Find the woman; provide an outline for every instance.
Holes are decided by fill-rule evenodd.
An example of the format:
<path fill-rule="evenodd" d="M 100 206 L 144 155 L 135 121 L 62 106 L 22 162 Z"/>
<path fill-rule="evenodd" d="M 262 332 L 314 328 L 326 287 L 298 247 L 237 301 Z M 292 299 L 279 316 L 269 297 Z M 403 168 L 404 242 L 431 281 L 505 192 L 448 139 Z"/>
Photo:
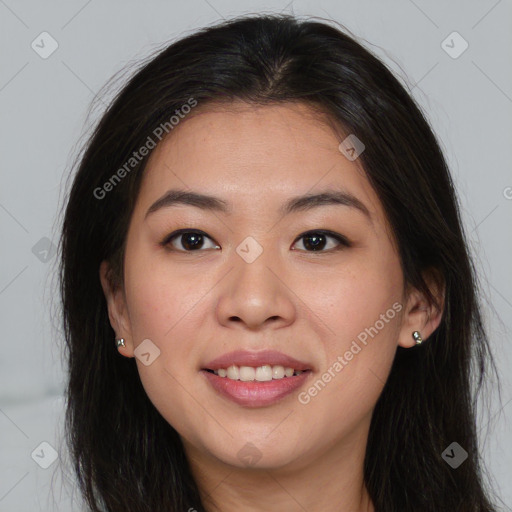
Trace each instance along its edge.
<path fill-rule="evenodd" d="M 481 386 L 487 365 L 494 368 L 480 314 L 476 281 L 447 165 L 435 137 L 420 110 L 389 70 L 350 36 L 322 22 L 298 20 L 288 15 L 260 15 L 235 19 L 202 30 L 171 44 L 137 71 L 108 108 L 86 146 L 67 202 L 61 242 L 61 287 L 69 365 L 67 436 L 82 492 L 92 510 L 125 511 L 296 511 L 496 511 L 484 483 L 477 443 L 473 382 Z"/>

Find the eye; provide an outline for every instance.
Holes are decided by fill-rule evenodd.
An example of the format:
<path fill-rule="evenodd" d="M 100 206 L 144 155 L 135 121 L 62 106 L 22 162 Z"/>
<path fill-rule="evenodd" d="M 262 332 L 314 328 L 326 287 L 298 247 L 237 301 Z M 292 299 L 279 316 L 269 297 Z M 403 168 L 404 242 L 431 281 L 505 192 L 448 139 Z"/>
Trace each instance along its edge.
<path fill-rule="evenodd" d="M 192 252 L 197 250 L 203 248 L 205 238 L 211 240 L 204 232 L 197 230 L 192 230 L 182 229 L 172 233 L 165 238 L 160 244 L 163 246 L 173 245 L 174 239 L 180 240 L 180 244 L 183 249 L 179 249 L 173 248 L 179 251 L 186 252 Z M 220 249 L 220 246 L 215 245 L 212 247 Z"/>
<path fill-rule="evenodd" d="M 342 235 L 326 230 L 317 230 L 315 231 L 310 231 L 301 235 L 296 239 L 298 240 L 303 239 L 303 246 L 306 247 L 306 252 L 329 252 L 339 250 L 345 247 L 350 247 L 351 245 L 347 238 Z M 327 244 L 326 239 L 330 238 L 336 240 L 338 245 L 328 250 L 323 250 Z"/>
<path fill-rule="evenodd" d="M 299 240 L 304 239 L 303 244 L 305 252 L 329 252 L 342 249 L 344 247 L 350 247 L 351 244 L 346 237 L 337 233 L 326 230 L 307 231 L 296 239 L 295 243 Z M 207 234 L 199 230 L 193 230 L 181 229 L 174 232 L 165 237 L 160 244 L 165 247 L 171 245 L 173 250 L 177 250 L 183 252 L 192 252 L 204 248 L 205 239 L 212 240 Z M 338 245 L 323 251 L 328 244 L 327 239 L 334 239 Z M 175 240 L 179 240 L 181 246 L 181 250 L 174 245 Z M 220 249 L 220 246 L 213 243 L 211 248 Z"/>

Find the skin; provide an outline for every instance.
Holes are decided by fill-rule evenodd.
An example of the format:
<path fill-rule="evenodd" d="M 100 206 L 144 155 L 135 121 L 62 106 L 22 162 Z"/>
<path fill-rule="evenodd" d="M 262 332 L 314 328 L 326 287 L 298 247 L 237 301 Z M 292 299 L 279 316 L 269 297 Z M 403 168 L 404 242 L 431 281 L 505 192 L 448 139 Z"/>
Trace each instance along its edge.
<path fill-rule="evenodd" d="M 140 378 L 152 403 L 180 435 L 204 500 L 217 504 L 221 511 L 374 511 L 363 481 L 363 463 L 372 411 L 387 379 L 397 346 L 414 347 L 413 330 L 419 330 L 424 340 L 438 327 L 442 315 L 414 288 L 405 293 L 400 262 L 383 208 L 357 161 L 350 161 L 337 149 L 342 138 L 307 105 L 291 104 L 256 107 L 236 102 L 228 108 L 206 108 L 183 120 L 152 153 L 145 172 L 127 236 L 124 282 L 118 289 L 110 285 L 106 277 L 108 262 L 101 263 L 100 278 L 107 299 L 111 324 L 117 336 L 126 339 L 126 347 L 118 349 L 125 357 L 134 357 L 134 350 L 146 338 L 159 348 L 161 354 L 147 367 L 136 357 Z M 373 325 L 395 302 L 402 305 L 401 311 L 382 328 L 322 390 L 306 404 L 299 403 L 296 392 L 270 406 L 247 409 L 218 395 L 198 371 L 212 358 L 236 349 L 277 349 L 312 365 L 314 371 L 300 391 L 308 390 L 347 351 L 360 332 Z M 282 217 L 277 209 L 292 196 L 342 188 L 357 197 L 371 213 L 371 222 L 355 208 L 336 205 L 323 206 Z M 163 208 L 145 217 L 147 209 L 170 188 L 182 188 L 221 197 L 233 206 L 231 215 L 180 205 Z M 183 228 L 203 230 L 207 235 L 200 249 L 186 251 L 186 238 L 177 236 L 167 250 L 158 243 L 174 230 Z M 320 252 L 309 249 L 302 233 L 325 228 L 347 237 L 353 245 L 345 248 L 329 236 Z M 248 235 L 257 240 L 264 252 L 249 264 L 235 250 Z M 236 455 L 250 441 L 261 457 L 250 466 Z"/>

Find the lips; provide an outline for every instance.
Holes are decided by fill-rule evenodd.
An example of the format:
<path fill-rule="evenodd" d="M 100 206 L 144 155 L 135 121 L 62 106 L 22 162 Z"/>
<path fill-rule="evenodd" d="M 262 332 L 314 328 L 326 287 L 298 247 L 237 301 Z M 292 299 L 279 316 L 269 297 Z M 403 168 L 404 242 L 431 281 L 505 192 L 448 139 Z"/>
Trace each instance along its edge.
<path fill-rule="evenodd" d="M 291 395 L 305 385 L 311 378 L 312 373 L 309 371 L 304 371 L 299 376 L 288 377 L 278 380 L 273 380 L 265 382 L 256 382 L 258 381 L 245 382 L 223 378 L 204 370 L 199 373 L 222 400 L 226 400 L 246 408 L 256 408 L 270 406 L 277 404 Z"/>
<path fill-rule="evenodd" d="M 210 361 L 201 368 L 203 370 L 217 370 L 220 368 L 227 368 L 233 365 L 240 366 L 245 366 L 256 367 L 264 365 L 272 365 L 270 366 L 280 365 L 284 367 L 289 367 L 295 370 L 313 370 L 312 365 L 304 362 L 280 352 L 273 350 L 266 350 L 254 352 L 243 350 L 239 350 L 224 354 Z"/>

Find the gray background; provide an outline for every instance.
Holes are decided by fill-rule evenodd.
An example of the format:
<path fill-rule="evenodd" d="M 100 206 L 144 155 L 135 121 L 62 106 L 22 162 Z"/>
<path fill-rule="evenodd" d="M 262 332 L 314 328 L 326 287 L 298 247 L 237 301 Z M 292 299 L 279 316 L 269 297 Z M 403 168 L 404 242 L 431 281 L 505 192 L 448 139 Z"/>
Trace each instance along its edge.
<path fill-rule="evenodd" d="M 2 334 L 0 344 L 0 511 L 80 510 L 73 480 L 65 477 L 67 455 L 61 443 L 64 376 L 55 274 L 57 261 L 50 244 L 57 244 L 65 181 L 85 128 L 86 116 L 93 97 L 111 76 L 133 60 L 143 57 L 160 45 L 220 19 L 244 13 L 285 11 L 334 19 L 346 26 L 393 69 L 424 109 L 441 142 L 457 185 L 465 225 L 480 274 L 489 330 L 504 387 L 500 404 L 496 391 L 479 418 L 484 457 L 503 502 L 512 504 L 511 378 L 512 274 L 509 267 L 512 248 L 512 64 L 512 4 L 510 0 L 431 2 L 425 0 L 359 1 L 326 0 L 282 2 L 215 0 L 190 0 L 185 3 L 82 0 L 48 2 L 0 0 L 1 65 L 0 69 L 1 149 L 0 227 L 1 231 L 0 308 Z M 462 48 L 460 40 L 447 38 L 451 50 L 441 43 L 455 30 L 470 44 L 458 58 L 448 55 Z M 43 60 L 39 53 L 51 49 L 49 36 L 38 36 L 46 30 L 59 45 L 55 52 Z M 60 455 L 46 470 L 40 465 L 51 461 L 51 450 L 41 442 L 48 442 Z M 98 118 L 98 109 L 90 117 L 88 127 Z M 38 54 L 30 45 L 39 44 Z"/>

